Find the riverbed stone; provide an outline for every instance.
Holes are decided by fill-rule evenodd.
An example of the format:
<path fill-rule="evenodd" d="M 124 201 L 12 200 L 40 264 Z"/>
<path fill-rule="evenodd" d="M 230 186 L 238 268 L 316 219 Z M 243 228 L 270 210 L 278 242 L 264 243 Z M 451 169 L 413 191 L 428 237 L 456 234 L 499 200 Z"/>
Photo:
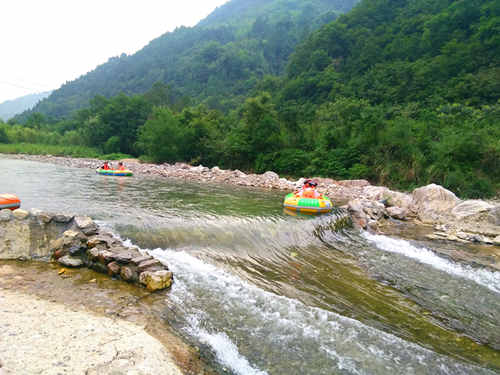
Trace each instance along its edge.
<path fill-rule="evenodd" d="M 165 271 L 158 271 L 154 272 L 146 271 L 141 273 L 139 277 L 140 283 L 146 286 L 149 291 L 154 291 L 163 289 L 168 288 L 171 286 L 173 278 L 172 277 L 172 272 L 164 270 Z"/>
<path fill-rule="evenodd" d="M 0 222 L 7 222 L 13 219 L 13 214 L 11 210 L 7 209 L 4 209 L 0 210 Z"/>
<path fill-rule="evenodd" d="M 134 282 L 138 280 L 138 273 L 135 268 L 135 267 L 127 265 L 126 266 L 122 266 L 120 270 L 120 277 L 124 280 L 130 282 Z"/>
<path fill-rule="evenodd" d="M 96 234 L 98 228 L 94 221 L 89 217 L 85 216 L 77 216 L 73 219 L 76 225 L 84 234 L 89 235 Z"/>
<path fill-rule="evenodd" d="M 42 211 L 37 211 L 36 215 L 35 215 L 40 224 L 47 224 L 51 222 L 53 217 L 49 213 Z"/>
<path fill-rule="evenodd" d="M 93 235 L 87 238 L 87 247 L 92 248 L 97 246 L 103 244 L 108 248 L 109 248 L 118 243 L 119 241 L 108 234 L 96 234 L 98 235 Z"/>
<path fill-rule="evenodd" d="M 409 207 L 411 206 L 413 198 L 410 194 L 403 193 L 395 191 L 388 190 L 384 199 L 385 205 L 389 207 L 399 207 L 405 210 L 408 215 Z"/>
<path fill-rule="evenodd" d="M 138 266 L 139 271 L 143 271 L 153 266 L 161 265 L 161 263 L 159 260 L 155 259 L 149 259 L 151 260 L 146 260 L 140 263 Z"/>
<path fill-rule="evenodd" d="M 61 214 L 57 214 L 53 216 L 53 221 L 55 221 L 57 223 L 69 223 L 73 218 L 73 216 L 69 215 Z"/>
<path fill-rule="evenodd" d="M 111 275 L 116 275 L 120 273 L 120 265 L 116 262 L 111 262 L 107 264 L 108 272 Z"/>
<path fill-rule="evenodd" d="M 113 259 L 117 262 L 122 264 L 126 264 L 130 262 L 133 258 L 135 254 L 132 254 L 132 253 L 125 250 L 125 251 L 116 252 L 113 247 L 113 249 L 109 249 L 114 253 Z"/>
<path fill-rule="evenodd" d="M 13 215 L 16 219 L 20 220 L 24 220 L 28 218 L 30 216 L 30 212 L 26 210 L 21 209 L 17 209 L 13 211 Z"/>
<path fill-rule="evenodd" d="M 101 250 L 98 252 L 98 256 L 99 262 L 101 262 L 102 264 L 106 264 L 114 260 L 114 253 L 110 251 L 106 250 Z"/>
<path fill-rule="evenodd" d="M 52 302 L 29 294 L 22 294 L 8 289 L 2 292 L 2 329 L 0 343 L 0 355 L 2 362 L 2 369 L 9 369 L 8 375 L 56 374 L 75 375 L 143 375 L 147 374 L 162 375 L 179 375 L 183 373 L 175 363 L 171 355 L 159 341 L 145 332 L 144 327 L 121 319 L 112 318 L 88 312 L 86 308 L 77 306 L 73 301 L 66 304 Z"/>
<path fill-rule="evenodd" d="M 84 264 L 83 260 L 81 258 L 70 256 L 72 255 L 66 255 L 58 259 L 58 262 L 63 265 L 67 267 L 73 267 L 75 268 L 83 266 Z"/>
<path fill-rule="evenodd" d="M 139 256 L 132 259 L 131 262 L 137 266 L 141 263 L 145 261 L 153 259 L 151 256 L 145 255 L 141 255 L 143 256 Z"/>
<path fill-rule="evenodd" d="M 100 273 L 107 274 L 108 272 L 108 270 L 107 265 L 103 264 L 99 262 L 92 262 L 89 264 L 89 268 L 93 269 L 95 271 Z"/>

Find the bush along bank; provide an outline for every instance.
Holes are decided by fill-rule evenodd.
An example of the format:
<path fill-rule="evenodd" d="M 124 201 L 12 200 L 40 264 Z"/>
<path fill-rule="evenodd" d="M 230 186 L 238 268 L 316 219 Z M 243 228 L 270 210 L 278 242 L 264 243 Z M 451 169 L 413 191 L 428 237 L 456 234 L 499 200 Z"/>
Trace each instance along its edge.
<path fill-rule="evenodd" d="M 49 260 L 58 262 L 61 266 L 74 268 L 87 267 L 131 283 L 143 285 L 150 291 L 154 291 L 169 288 L 173 281 L 173 275 L 166 265 L 133 247 L 124 245 L 123 242 L 104 231 L 89 217 L 51 214 L 37 210 L 28 211 L 21 209 L 13 211 L 5 209 L 0 211 L 0 259 L 41 260 Z"/>

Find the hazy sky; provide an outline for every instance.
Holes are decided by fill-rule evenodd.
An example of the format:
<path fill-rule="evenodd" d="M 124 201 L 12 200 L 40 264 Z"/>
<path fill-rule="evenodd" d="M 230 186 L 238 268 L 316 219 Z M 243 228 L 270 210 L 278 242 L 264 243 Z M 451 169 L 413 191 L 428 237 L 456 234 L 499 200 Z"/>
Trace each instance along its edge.
<path fill-rule="evenodd" d="M 144 46 L 151 40 L 178 26 L 193 26 L 227 0 L 31 0 L 0 0 L 0 102 L 32 93 L 56 89 L 66 82 L 74 79 L 92 70 L 112 57 L 123 53 L 132 54 Z"/>

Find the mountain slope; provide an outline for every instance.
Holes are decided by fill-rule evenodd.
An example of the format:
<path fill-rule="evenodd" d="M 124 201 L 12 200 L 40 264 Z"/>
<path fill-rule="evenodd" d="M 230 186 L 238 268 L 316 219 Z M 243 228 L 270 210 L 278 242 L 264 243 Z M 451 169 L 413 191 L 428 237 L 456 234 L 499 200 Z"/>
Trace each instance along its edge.
<path fill-rule="evenodd" d="M 50 91 L 39 93 L 31 94 L 11 100 L 0 103 L 0 119 L 6 121 L 18 114 L 19 114 L 31 108 L 37 104 L 41 100 L 47 97 L 52 93 Z"/>
<path fill-rule="evenodd" d="M 109 97 L 122 92 L 128 95 L 146 92 L 156 81 L 171 85 L 183 95 L 192 96 L 197 102 L 206 101 L 211 107 L 228 108 L 237 97 L 246 93 L 266 74 L 279 74 L 283 72 L 286 62 L 296 45 L 307 36 L 309 32 L 334 19 L 339 11 L 348 9 L 358 0 L 254 0 L 233 0 L 219 8 L 198 25 L 192 28 L 181 27 L 154 40 L 134 55 L 113 58 L 86 75 L 66 84 L 37 106 L 34 110 L 55 118 L 61 118 L 75 110 L 87 106 L 90 99 L 98 94 Z"/>
<path fill-rule="evenodd" d="M 500 2 L 490 0 L 400 0 L 396 1 L 382 0 L 365 0 L 351 12 L 313 34 L 308 40 L 298 47 L 292 58 L 288 69 L 289 77 L 292 81 L 300 77 L 308 77 L 308 84 L 316 97 L 325 99 L 330 95 L 340 95 L 366 98 L 373 103 L 395 103 L 436 100 L 463 101 L 471 104 L 494 103 L 499 99 L 500 86 Z M 301 90 L 295 86 L 289 90 L 290 98 L 301 96 Z"/>

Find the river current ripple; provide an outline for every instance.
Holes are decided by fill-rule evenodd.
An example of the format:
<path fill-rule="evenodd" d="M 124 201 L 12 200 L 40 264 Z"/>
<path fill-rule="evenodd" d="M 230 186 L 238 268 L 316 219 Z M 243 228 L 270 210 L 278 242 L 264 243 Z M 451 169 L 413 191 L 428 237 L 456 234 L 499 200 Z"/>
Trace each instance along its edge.
<path fill-rule="evenodd" d="M 500 273 L 476 266 L 457 263 L 440 255 L 438 243 L 424 244 L 404 239 L 371 234 L 335 225 L 341 212 L 316 218 L 291 216 L 283 212 L 281 204 L 284 193 L 244 189 L 231 186 L 203 185 L 165 179 L 143 178 L 119 178 L 95 175 L 95 171 L 4 158 L 0 158 L 0 192 L 16 193 L 22 200 L 22 208 L 89 215 L 121 237 L 142 248 L 169 265 L 175 276 L 173 288 L 165 293 L 165 319 L 190 341 L 211 354 L 221 373 L 250 374 L 486 374 L 500 372 Z"/>

